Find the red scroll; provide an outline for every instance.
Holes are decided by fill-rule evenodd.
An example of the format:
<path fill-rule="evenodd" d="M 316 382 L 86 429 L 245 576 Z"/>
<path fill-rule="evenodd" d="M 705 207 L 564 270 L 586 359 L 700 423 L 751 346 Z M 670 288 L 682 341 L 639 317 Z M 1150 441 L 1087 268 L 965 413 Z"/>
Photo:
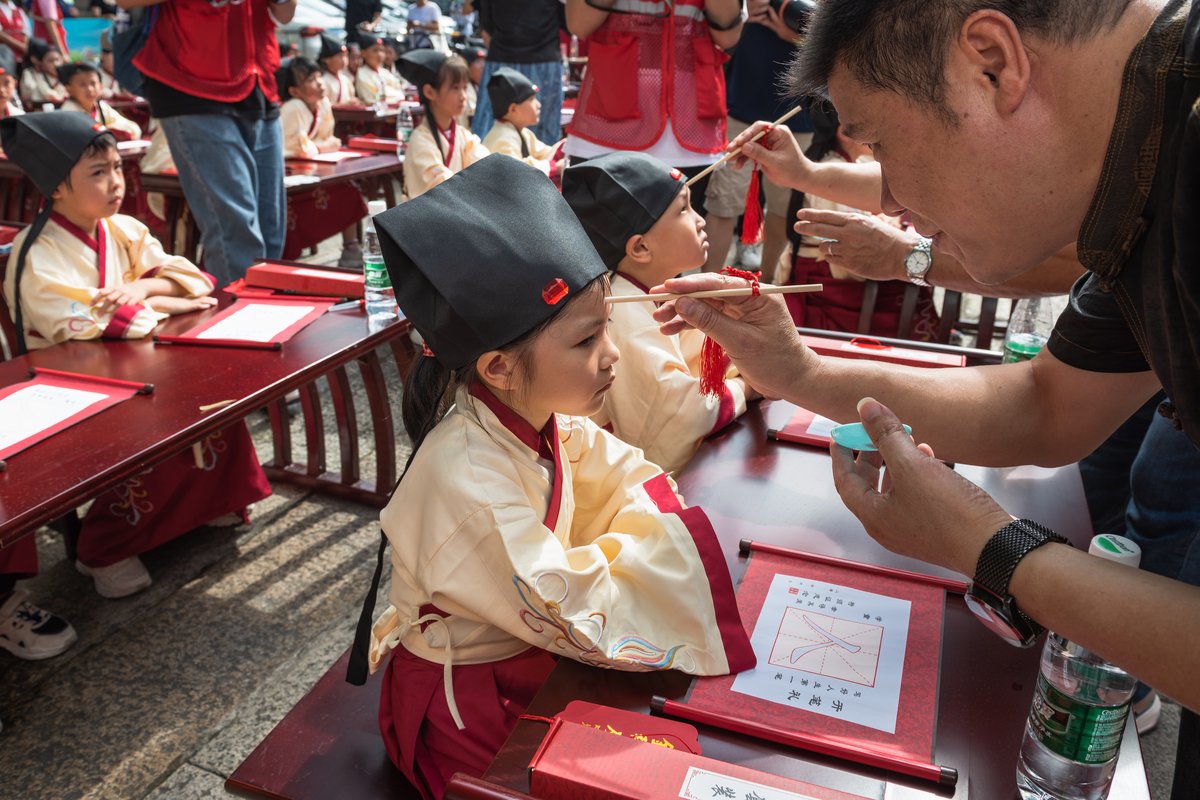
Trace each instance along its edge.
<path fill-rule="evenodd" d="M 155 343 L 222 346 L 263 349 L 278 349 L 296 333 L 326 312 L 332 304 L 332 300 L 305 300 L 256 298 L 240 300 L 184 334 L 176 336 L 154 336 Z"/>

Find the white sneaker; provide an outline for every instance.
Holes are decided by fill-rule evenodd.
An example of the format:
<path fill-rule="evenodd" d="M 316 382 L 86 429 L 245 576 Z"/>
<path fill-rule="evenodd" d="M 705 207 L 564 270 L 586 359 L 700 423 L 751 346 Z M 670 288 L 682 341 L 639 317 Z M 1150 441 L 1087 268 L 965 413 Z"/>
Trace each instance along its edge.
<path fill-rule="evenodd" d="M 104 567 L 90 567 L 77 560 L 76 567 L 79 573 L 93 577 L 97 593 L 106 598 L 114 599 L 128 596 L 143 590 L 152 584 L 152 579 L 142 562 L 135 556 Z"/>
<path fill-rule="evenodd" d="M 0 608 L 0 647 L 24 660 L 39 660 L 54 657 L 66 651 L 77 639 L 77 633 L 66 620 L 26 601 L 28 593 L 22 590 L 15 590 Z"/>
<path fill-rule="evenodd" d="M 1138 702 L 1131 707 L 1134 714 L 1136 729 L 1139 735 L 1147 733 L 1157 727 L 1161 716 L 1162 708 L 1161 700 L 1157 692 L 1152 690 Z"/>

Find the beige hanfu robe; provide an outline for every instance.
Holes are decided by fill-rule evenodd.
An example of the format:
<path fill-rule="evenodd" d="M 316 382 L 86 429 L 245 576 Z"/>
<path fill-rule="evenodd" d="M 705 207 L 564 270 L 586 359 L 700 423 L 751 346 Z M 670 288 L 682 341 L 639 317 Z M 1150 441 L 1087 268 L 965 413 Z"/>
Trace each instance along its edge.
<path fill-rule="evenodd" d="M 424 121 L 413 130 L 407 145 L 403 170 L 406 193 L 410 199 L 419 196 L 463 169 L 487 156 L 489 152 L 472 132 L 452 120 L 449 131 L 439 131 L 436 142 L 428 123 Z"/>
<path fill-rule="evenodd" d="M 405 82 L 395 73 L 382 67 L 374 69 L 364 64 L 357 71 L 355 81 L 355 92 L 360 101 L 366 105 L 383 104 L 395 104 L 401 102 L 404 98 L 404 90 Z"/>
<path fill-rule="evenodd" d="M 280 119 L 284 140 L 284 158 L 302 158 L 315 156 L 321 153 L 336 151 L 341 147 L 341 140 L 333 134 L 334 120 L 330 100 L 322 98 L 318 103 L 316 114 L 312 112 L 304 101 L 293 97 L 280 107 Z"/>
<path fill-rule="evenodd" d="M 499 153 L 510 156 L 537 168 L 545 174 L 550 175 L 554 159 L 556 147 L 541 142 L 529 128 L 520 129 L 508 122 L 497 121 L 484 138 L 483 143 L 489 153 Z"/>
<path fill-rule="evenodd" d="M 61 105 L 61 110 L 68 111 L 77 111 L 87 114 L 96 122 L 103 125 L 113 131 L 124 134 L 123 138 L 132 140 L 141 138 L 142 132 L 140 125 L 128 119 L 115 110 L 103 99 L 97 101 L 96 105 L 91 109 L 86 109 L 74 100 L 69 98 Z"/>

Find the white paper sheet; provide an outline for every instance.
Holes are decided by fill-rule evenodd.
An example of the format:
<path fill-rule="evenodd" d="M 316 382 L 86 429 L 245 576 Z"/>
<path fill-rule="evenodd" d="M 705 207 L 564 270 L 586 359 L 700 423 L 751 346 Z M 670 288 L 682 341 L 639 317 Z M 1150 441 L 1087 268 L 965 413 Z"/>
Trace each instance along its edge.
<path fill-rule="evenodd" d="M 65 420 L 110 396 L 106 394 L 43 384 L 33 384 L 0 399 L 0 450 L 24 440 Z"/>
<path fill-rule="evenodd" d="M 807 435 L 820 436 L 828 438 L 832 429 L 839 424 L 835 421 L 820 415 L 815 415 L 806 430 Z"/>
<path fill-rule="evenodd" d="M 911 606 L 909 601 L 824 582 L 784 575 L 775 575 L 751 639 L 759 666 L 736 676 L 732 690 L 770 701 L 891 733 L 895 730 Z"/>
<path fill-rule="evenodd" d="M 729 776 L 703 768 L 690 766 L 677 797 L 687 800 L 720 800 L 725 797 L 734 800 L 815 800 L 810 795 L 803 795 L 754 782 Z"/>
<path fill-rule="evenodd" d="M 243 301 L 240 308 L 196 336 L 200 339 L 222 339 L 267 342 L 314 310 L 318 306 L 301 303 L 270 304 Z"/>

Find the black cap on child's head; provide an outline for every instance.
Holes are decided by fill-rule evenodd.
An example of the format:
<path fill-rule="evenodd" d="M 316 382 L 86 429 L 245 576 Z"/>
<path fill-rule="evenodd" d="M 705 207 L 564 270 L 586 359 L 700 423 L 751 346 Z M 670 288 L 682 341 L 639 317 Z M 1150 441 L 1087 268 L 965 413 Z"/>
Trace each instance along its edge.
<path fill-rule="evenodd" d="M 398 304 L 445 368 L 464 368 L 484 353 L 510 344 L 552 316 L 568 298 L 607 272 L 571 210 L 543 172 L 510 157 L 494 153 L 418 197 L 373 218 Z"/>
<path fill-rule="evenodd" d="M 100 138 L 111 135 L 107 128 L 95 122 L 86 113 L 74 111 L 52 111 L 5 118 L 0 121 L 0 143 L 8 159 L 22 170 L 47 199 L 54 193 L 86 151 Z"/>
<path fill-rule="evenodd" d="M 436 50 L 425 48 L 423 49 L 411 50 L 401 55 L 396 62 L 396 68 L 405 79 L 419 89 L 427 84 L 432 84 L 436 86 L 439 73 L 448 56 Z"/>
<path fill-rule="evenodd" d="M 346 45 L 341 41 L 327 33 L 321 33 L 320 38 L 321 46 L 318 59 L 322 60 L 333 57 L 347 51 Z"/>
<path fill-rule="evenodd" d="M 596 249 L 609 269 L 615 269 L 624 257 L 628 240 L 633 236 L 646 233 L 666 211 L 684 186 L 683 175 L 660 160 L 640 152 L 613 152 L 573 165 L 564 171 L 562 182 L 563 195 L 583 226 Z"/>
<path fill-rule="evenodd" d="M 503 118 L 511 104 L 523 102 L 538 93 L 538 87 L 524 75 L 516 70 L 508 67 L 500 67 L 490 77 L 487 84 L 488 95 L 496 118 Z"/>
<path fill-rule="evenodd" d="M 355 39 L 361 50 L 365 50 L 377 44 L 382 42 L 382 37 L 368 31 L 358 31 L 355 35 Z"/>

